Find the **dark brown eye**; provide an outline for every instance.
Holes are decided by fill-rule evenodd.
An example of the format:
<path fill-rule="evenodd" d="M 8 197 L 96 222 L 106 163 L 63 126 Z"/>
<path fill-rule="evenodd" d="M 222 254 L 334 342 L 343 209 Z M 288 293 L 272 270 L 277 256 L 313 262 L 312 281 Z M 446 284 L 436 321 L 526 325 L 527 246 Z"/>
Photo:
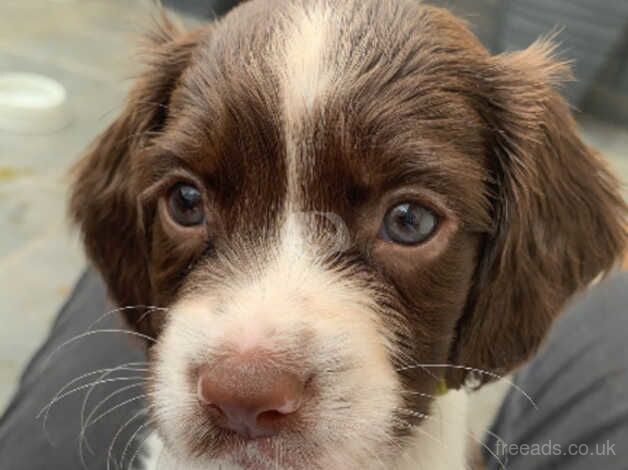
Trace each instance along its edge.
<path fill-rule="evenodd" d="M 390 208 L 386 214 L 378 236 L 383 240 L 405 245 L 417 245 L 426 241 L 436 232 L 438 224 L 438 216 L 432 211 L 426 207 L 413 203 L 403 203 Z"/>
<path fill-rule="evenodd" d="M 185 183 L 180 183 L 173 187 L 169 195 L 168 204 L 169 214 L 176 223 L 182 226 L 188 227 L 202 224 L 205 220 L 205 213 L 202 195 L 200 191 L 193 185 Z"/>

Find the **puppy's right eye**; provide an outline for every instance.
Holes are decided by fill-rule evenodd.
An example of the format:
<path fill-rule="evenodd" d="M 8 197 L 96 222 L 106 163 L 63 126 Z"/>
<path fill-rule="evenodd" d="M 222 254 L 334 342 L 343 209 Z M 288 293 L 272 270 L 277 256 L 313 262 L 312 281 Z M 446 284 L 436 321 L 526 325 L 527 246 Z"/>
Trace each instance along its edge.
<path fill-rule="evenodd" d="M 206 218 L 204 207 L 202 193 L 194 186 L 187 183 L 180 183 L 173 187 L 168 198 L 168 210 L 171 217 L 176 223 L 182 226 L 188 227 L 200 225 L 204 223 Z"/>
<path fill-rule="evenodd" d="M 403 245 L 418 245 L 423 243 L 429 239 L 436 231 L 438 227 L 438 217 L 433 211 L 426 207 L 415 203 L 402 203 L 391 208 L 387 213 L 384 219 L 379 235 L 381 239 Z"/>

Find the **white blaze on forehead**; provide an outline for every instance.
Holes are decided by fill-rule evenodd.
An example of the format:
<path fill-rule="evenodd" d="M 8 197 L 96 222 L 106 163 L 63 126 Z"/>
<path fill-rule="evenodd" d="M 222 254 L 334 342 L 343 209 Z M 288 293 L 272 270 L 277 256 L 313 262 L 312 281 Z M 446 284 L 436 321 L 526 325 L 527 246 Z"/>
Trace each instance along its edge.
<path fill-rule="evenodd" d="M 306 228 L 304 223 L 305 219 L 304 214 L 297 212 L 287 212 L 281 231 L 278 256 L 284 259 L 299 260 L 305 255 L 305 251 L 308 247 L 306 246 L 305 233 Z"/>
<path fill-rule="evenodd" d="M 288 184 L 287 207 L 289 211 L 298 210 L 296 202 L 298 198 L 298 176 L 308 167 L 302 145 L 304 138 L 304 122 L 316 103 L 320 103 L 332 80 L 332 70 L 327 49 L 330 45 L 330 26 L 331 12 L 320 4 L 305 8 L 301 7 L 295 8 L 287 13 L 288 19 L 286 29 L 282 37 L 282 42 L 279 46 L 276 66 L 280 79 L 280 90 L 282 102 L 282 114 L 286 139 L 286 147 L 288 175 Z"/>
<path fill-rule="evenodd" d="M 284 100 L 284 109 L 289 122 L 299 118 L 299 113 L 306 112 L 312 107 L 317 97 L 321 96 L 329 85 L 330 79 L 329 61 L 325 60 L 326 52 L 329 42 L 329 12 L 320 5 L 312 9 L 298 8 L 291 19 L 291 24 L 286 33 L 281 68 L 283 75 L 282 92 Z"/>

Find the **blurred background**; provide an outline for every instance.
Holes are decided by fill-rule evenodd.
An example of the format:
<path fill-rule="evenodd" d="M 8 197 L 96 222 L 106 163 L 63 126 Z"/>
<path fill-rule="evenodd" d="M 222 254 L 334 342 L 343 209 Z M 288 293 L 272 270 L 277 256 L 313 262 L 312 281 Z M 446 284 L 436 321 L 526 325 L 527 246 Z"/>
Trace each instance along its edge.
<path fill-rule="evenodd" d="M 115 117 L 137 70 L 137 58 L 134 54 L 138 36 L 149 27 L 156 11 L 155 3 L 148 0 L 0 0 L 0 414 L 9 398 L 21 369 L 45 336 L 50 324 L 84 266 L 85 261 L 75 235 L 70 231 L 65 214 L 68 169 L 91 139 Z M 542 35 L 556 31 L 562 57 L 572 60 L 577 80 L 564 89 L 577 113 L 585 139 L 606 154 L 623 180 L 628 182 L 628 0 L 449 0 L 426 2 L 446 6 L 466 18 L 489 49 L 495 52 L 524 48 Z M 3 102 L 10 103 L 16 93 L 15 72 L 42 74 L 64 87 L 67 99 L 61 114 L 54 115 L 56 126 L 35 126 L 38 117 L 26 114 L 21 127 L 13 126 L 9 114 L 2 115 Z M 164 4 L 179 11 L 190 24 L 219 15 L 236 3 L 228 0 L 164 0 Z"/>

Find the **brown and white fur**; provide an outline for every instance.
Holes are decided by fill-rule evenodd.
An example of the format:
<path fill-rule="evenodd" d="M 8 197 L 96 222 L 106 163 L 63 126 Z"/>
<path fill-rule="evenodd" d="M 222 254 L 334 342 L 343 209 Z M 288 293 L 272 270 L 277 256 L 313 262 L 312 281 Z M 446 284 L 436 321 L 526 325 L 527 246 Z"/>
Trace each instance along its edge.
<path fill-rule="evenodd" d="M 83 232 L 87 252 L 106 280 L 111 296 L 119 306 L 153 305 L 164 310 L 125 309 L 129 324 L 146 336 L 150 365 L 149 407 L 155 429 L 147 468 L 467 469 L 466 384 L 478 386 L 512 370 L 532 354 L 570 297 L 613 266 L 624 250 L 626 209 L 615 180 L 597 154 L 580 140 L 568 107 L 555 89 L 569 75 L 565 65 L 551 58 L 552 46 L 540 41 L 523 52 L 491 56 L 460 21 L 447 12 L 412 0 L 250 0 L 217 22 L 188 33 L 166 20 L 149 44 L 147 67 L 130 94 L 124 111 L 95 142 L 76 170 L 70 211 Z M 198 370 L 245 355 L 288 372 L 306 384 L 303 401 L 277 435 L 249 441 L 222 429 L 197 395 Z M 402 245 L 378 236 L 388 208 L 407 200 L 430 208 L 440 220 L 434 234 L 422 244 Z M 172 188 L 183 182 L 197 187 L 202 196 L 203 224 L 180 226 L 169 211 Z M 242 378 L 242 389 L 258 386 Z M 446 382 L 449 394 L 436 393 Z"/>

